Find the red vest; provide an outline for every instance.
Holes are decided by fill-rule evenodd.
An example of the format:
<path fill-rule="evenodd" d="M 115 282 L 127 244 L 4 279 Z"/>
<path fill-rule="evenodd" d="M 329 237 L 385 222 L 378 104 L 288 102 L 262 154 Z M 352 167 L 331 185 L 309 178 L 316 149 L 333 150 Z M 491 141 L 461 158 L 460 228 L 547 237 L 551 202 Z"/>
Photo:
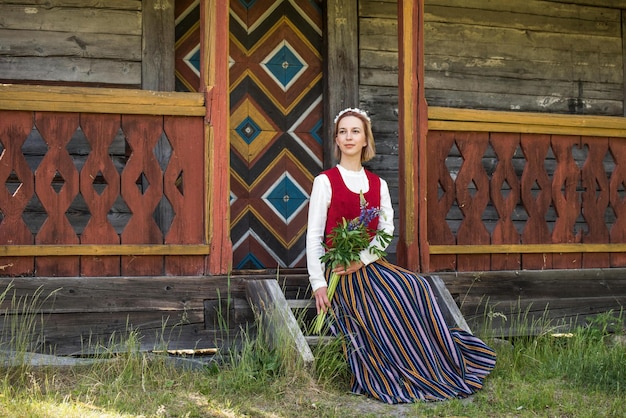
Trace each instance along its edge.
<path fill-rule="evenodd" d="M 325 241 L 328 246 L 333 246 L 328 237 L 332 230 L 334 228 L 343 221 L 343 217 L 349 220 L 360 217 L 360 194 L 350 191 L 342 179 L 339 168 L 335 167 L 323 172 L 329 178 L 332 191 L 331 201 L 329 206 L 325 228 Z M 380 207 L 380 178 L 367 170 L 364 170 L 369 182 L 369 191 L 363 194 L 369 208 L 376 207 Z M 378 226 L 378 217 L 375 217 L 369 224 L 369 229 L 376 230 Z"/>

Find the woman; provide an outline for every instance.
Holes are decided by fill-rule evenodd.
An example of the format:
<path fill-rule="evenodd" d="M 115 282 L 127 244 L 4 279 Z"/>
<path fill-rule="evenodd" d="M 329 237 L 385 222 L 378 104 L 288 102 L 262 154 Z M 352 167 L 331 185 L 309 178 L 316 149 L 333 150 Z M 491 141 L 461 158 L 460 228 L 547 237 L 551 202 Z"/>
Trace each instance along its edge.
<path fill-rule="evenodd" d="M 364 110 L 349 108 L 340 112 L 335 119 L 335 152 L 340 164 L 315 178 L 310 200 L 307 237 L 307 261 L 310 281 L 318 313 L 330 310 L 334 319 L 331 325 L 331 333 L 345 335 L 347 359 L 352 373 L 352 392 L 364 394 L 388 403 L 403 403 L 421 400 L 440 400 L 465 397 L 482 388 L 483 382 L 495 365 L 496 353 L 479 339 L 460 329 L 448 329 L 428 283 L 413 273 L 378 258 L 366 249 L 360 253 L 360 260 L 333 269 L 341 278 L 331 303 L 327 294 L 327 280 L 331 273 L 320 260 L 328 234 L 342 218 L 351 219 L 359 216 L 361 192 L 370 207 L 378 207 L 381 213 L 373 227 L 393 234 L 393 212 L 387 182 L 363 168 L 362 163 L 371 159 L 376 154 L 370 119 Z M 382 246 L 374 237 L 369 246 Z"/>

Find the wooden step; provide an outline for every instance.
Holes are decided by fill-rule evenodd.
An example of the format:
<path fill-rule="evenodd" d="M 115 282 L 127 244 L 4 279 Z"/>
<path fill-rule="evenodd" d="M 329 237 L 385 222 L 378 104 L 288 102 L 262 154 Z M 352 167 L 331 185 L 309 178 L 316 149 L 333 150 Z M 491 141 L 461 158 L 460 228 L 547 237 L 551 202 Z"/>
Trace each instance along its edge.
<path fill-rule="evenodd" d="M 323 335 L 325 336 L 310 335 L 306 335 L 305 339 L 311 348 L 312 347 L 317 346 L 321 344 L 327 344 L 331 342 L 336 338 L 332 336 Z"/>
<path fill-rule="evenodd" d="M 281 289 L 277 281 L 272 279 L 262 279 L 258 280 L 248 280 L 246 286 L 247 296 L 252 306 L 254 311 L 274 345 L 281 344 L 281 338 L 288 337 L 294 342 L 293 346 L 297 354 L 304 364 L 309 367 L 313 366 L 314 358 L 309 345 L 305 338 Z"/>
<path fill-rule="evenodd" d="M 315 301 L 314 299 L 289 299 L 287 300 L 288 306 L 292 309 L 305 309 L 309 308 L 312 309 L 316 308 Z"/>

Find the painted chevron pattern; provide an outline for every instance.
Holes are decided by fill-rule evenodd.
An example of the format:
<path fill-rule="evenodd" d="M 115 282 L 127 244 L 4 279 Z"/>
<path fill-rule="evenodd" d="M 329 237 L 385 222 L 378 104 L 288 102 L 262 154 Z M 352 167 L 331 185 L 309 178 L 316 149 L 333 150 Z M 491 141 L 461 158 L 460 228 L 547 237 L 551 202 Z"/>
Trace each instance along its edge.
<path fill-rule="evenodd" d="M 321 0 L 230 0 L 230 69 L 231 215 L 231 237 L 233 244 L 233 269 L 257 269 L 281 267 L 303 267 L 305 263 L 305 242 L 307 206 L 313 178 L 322 168 L 322 39 Z M 185 5 L 176 2 L 177 29 L 176 64 L 177 88 L 183 91 L 195 90 L 198 85 L 198 3 L 188 0 Z"/>

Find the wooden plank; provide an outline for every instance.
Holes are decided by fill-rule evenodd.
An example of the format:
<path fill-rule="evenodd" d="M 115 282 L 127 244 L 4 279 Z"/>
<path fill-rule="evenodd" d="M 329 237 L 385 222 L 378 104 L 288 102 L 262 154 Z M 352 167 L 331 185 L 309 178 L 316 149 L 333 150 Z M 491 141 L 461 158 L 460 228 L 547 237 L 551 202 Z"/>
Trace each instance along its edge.
<path fill-rule="evenodd" d="M 314 358 L 309 346 L 276 280 L 248 280 L 246 284 L 246 293 L 255 312 L 270 339 L 270 343 L 277 349 L 295 350 L 296 358 L 309 368 L 313 366 Z"/>
<path fill-rule="evenodd" d="M 428 135 L 428 152 L 431 157 L 427 160 L 428 164 L 427 169 L 427 193 L 428 228 L 427 232 L 429 242 L 429 259 L 430 271 L 451 270 L 456 270 L 456 257 L 452 255 L 441 256 L 433 253 L 430 249 L 434 246 L 448 245 L 454 247 L 457 241 L 446 220 L 447 215 L 456 199 L 456 190 L 453 180 L 445 163 L 446 157 L 454 144 L 454 134 L 446 132 L 430 131 Z"/>
<path fill-rule="evenodd" d="M 582 243 L 609 243 L 609 231 L 606 224 L 606 213 L 609 208 L 610 193 L 609 186 L 610 179 L 607 175 L 603 161 L 609 150 L 609 139 L 598 137 L 581 137 L 582 148 L 587 149 L 587 158 L 581 169 L 581 177 L 583 190 L 581 194 L 581 211 L 587 226 L 587 230 L 582 236 Z M 610 253 L 582 253 L 582 268 L 592 268 L 610 266 Z"/>
<path fill-rule="evenodd" d="M 79 118 L 77 114 L 51 113 L 36 113 L 35 118 L 35 124 L 48 146 L 48 151 L 35 172 L 35 192 L 47 212 L 48 217 L 37 233 L 35 239 L 35 244 L 79 244 L 79 238 L 65 215 L 72 202 L 79 193 L 79 174 L 65 146 L 79 126 Z M 79 272 L 79 258 L 72 256 L 63 257 L 37 257 L 35 263 L 37 274 L 45 276 L 77 276 Z"/>
<path fill-rule="evenodd" d="M 142 25 L 141 27 L 142 13 L 136 10 L 106 9 L 98 9 L 97 14 L 87 7 L 42 7 L 36 6 L 30 7 L 8 4 L 4 2 L 0 6 L 0 13 L 3 17 L 3 27 L 9 29 L 48 31 L 54 31 L 72 27 L 73 32 L 102 33 L 109 33 L 141 35 Z"/>
<path fill-rule="evenodd" d="M 359 18 L 387 18 L 391 16 L 396 16 L 398 13 L 398 0 L 359 0 Z"/>
<path fill-rule="evenodd" d="M 358 29 L 359 25 L 358 12 L 358 1 L 354 0 L 341 1 L 337 0 L 332 0 L 327 2 L 325 9 L 326 15 L 324 22 L 324 36 L 327 49 L 324 64 L 324 104 L 325 136 L 328 140 L 324 144 L 324 167 L 332 167 L 337 161 L 334 155 L 334 127 L 332 122 L 339 111 L 345 108 L 359 106 L 358 88 L 359 82 L 354 75 L 358 73 L 359 65 Z"/>
<path fill-rule="evenodd" d="M 141 64 L 137 62 L 87 58 L 61 57 L 8 57 L 0 56 L 0 72 L 4 80 L 24 80 L 85 83 L 104 83 L 139 87 L 141 82 Z"/>
<path fill-rule="evenodd" d="M 512 215 L 515 210 L 520 199 L 520 183 L 513 164 L 513 157 L 519 146 L 520 138 L 519 134 L 501 134 L 495 133 L 490 135 L 490 143 L 496 154 L 498 163 L 495 170 L 492 174 L 490 184 L 490 194 L 492 203 L 499 216 L 496 224 L 491 234 L 491 244 L 519 244 L 520 236 L 512 220 Z M 491 265 L 490 270 L 496 270 L 519 269 L 521 265 L 521 258 L 519 254 L 496 254 L 491 256 Z"/>
<path fill-rule="evenodd" d="M 503 336 L 534 332 L 542 330 L 533 330 L 533 325 L 547 325 L 553 327 L 560 323 L 570 324 L 583 323 L 588 317 L 611 310 L 618 313 L 626 300 L 626 282 L 623 269 L 608 269 L 520 271 L 467 272 L 443 273 L 439 275 L 472 328 L 477 329 L 489 324 L 494 332 Z M 499 320 L 500 314 L 506 316 L 506 321 Z"/>
<path fill-rule="evenodd" d="M 164 240 L 165 244 L 205 244 L 205 231 L 204 204 L 206 200 L 204 182 L 196 179 L 205 179 L 204 140 L 204 125 L 202 120 L 198 118 L 165 117 L 164 130 L 172 147 L 172 154 L 164 174 L 164 194 L 170 203 L 175 214 Z M 166 274 L 179 275 L 200 275 L 204 274 L 205 257 L 201 256 L 165 257 L 165 264 Z"/>
<path fill-rule="evenodd" d="M 34 86 L 0 84 L 0 109 L 19 110 L 34 110 L 126 114 L 159 114 L 204 116 L 206 111 L 204 94 L 196 93 L 159 92 L 138 90 L 101 88 L 73 87 Z"/>
<path fill-rule="evenodd" d="M 548 2 L 557 3 L 570 3 L 595 7 L 606 7 L 611 8 L 622 9 L 626 8 L 626 6 L 622 0 L 547 0 Z"/>
<path fill-rule="evenodd" d="M 386 18 L 375 18 L 361 19 L 359 22 L 359 39 L 360 43 L 359 47 L 361 50 L 390 51 L 398 52 L 398 21 L 393 14 Z"/>
<path fill-rule="evenodd" d="M 626 141 L 614 139 L 609 139 L 609 147 L 615 161 L 615 166 L 609 182 L 609 203 L 616 215 L 615 222 L 610 231 L 610 242 L 614 244 L 621 243 L 626 243 L 626 202 L 623 197 L 624 184 L 626 184 Z M 626 266 L 626 254 L 617 254 L 611 254 L 611 267 L 622 267 Z"/>
<path fill-rule="evenodd" d="M 551 141 L 551 147 L 557 160 L 557 165 L 552 175 L 552 206 L 557 214 L 551 233 L 553 243 L 576 243 L 581 242 L 582 236 L 580 232 L 574 233 L 574 227 L 581 210 L 581 205 L 577 191 L 581 180 L 581 172 L 574 159 L 572 151 L 574 147 L 581 148 L 580 136 L 562 136 L 556 141 Z M 565 254 L 552 254 L 553 268 L 580 268 L 582 264 L 582 255 L 578 253 L 569 253 Z"/>
<path fill-rule="evenodd" d="M 121 235 L 121 244 L 163 244 L 163 234 L 154 220 L 153 214 L 163 195 L 163 175 L 158 162 L 153 154 L 153 150 L 162 134 L 162 117 L 138 116 L 131 116 L 123 115 L 122 120 L 122 129 L 126 134 L 126 138 L 132 153 L 121 176 L 121 195 L 133 214 Z M 122 257 L 122 275 L 156 275 L 163 274 L 163 257 L 155 256 L 146 256 L 136 257 Z"/>
<path fill-rule="evenodd" d="M 0 97 L 4 100 L 19 100 L 73 102 L 88 102 L 95 101 L 102 104 L 152 106 L 167 105 L 190 107 L 204 106 L 205 98 L 203 94 L 190 92 L 163 92 L 127 89 L 98 88 L 90 87 L 72 87 L 40 86 L 0 84 Z"/>
<path fill-rule="evenodd" d="M 539 135 L 522 135 L 520 143 L 526 162 L 521 179 L 521 200 L 528 215 L 528 219 L 522 233 L 522 244 L 534 244 L 550 242 L 550 232 L 545 220 L 552 199 L 551 182 L 543 164 L 546 158 L 550 143 L 550 137 Z M 552 267 L 551 255 L 539 254 L 523 254 L 522 259 L 522 268 L 529 269 L 543 269 Z M 535 184 L 539 190 L 535 193 Z"/>
<path fill-rule="evenodd" d="M 82 312 L 100 313 L 105 312 L 133 312 L 148 311 L 169 312 L 182 311 L 187 308 L 200 309 L 206 300 L 217 300 L 221 298 L 245 299 L 246 278 L 230 278 L 226 276 L 167 276 L 123 277 L 93 277 L 89 278 L 69 277 L 30 277 L 0 278 L 0 285 L 3 290 L 7 288 L 19 298 L 34 295 L 39 289 L 39 311 L 46 315 L 53 313 L 74 314 Z M 19 314 L 11 305 L 11 298 L 5 298 L 0 306 L 10 314 Z"/>
<path fill-rule="evenodd" d="M 98 257 L 120 255 L 137 256 L 150 255 L 154 256 L 159 255 L 177 255 L 181 256 L 202 255 L 208 255 L 210 252 L 210 245 L 182 245 L 160 244 L 131 244 L 109 245 L 98 244 L 94 245 L 84 244 L 79 245 L 0 245 L 0 256 L 13 257 L 46 256 L 59 256 L 70 255 L 91 256 Z"/>
<path fill-rule="evenodd" d="M 536 101 L 538 96 L 552 97 L 554 101 L 560 100 L 566 102 L 571 98 L 578 98 L 581 87 L 584 91 L 585 99 L 595 102 L 605 101 L 609 103 L 616 101 L 623 102 L 623 88 L 622 83 L 611 83 L 595 81 L 581 82 L 577 80 L 551 80 L 549 85 L 542 79 L 534 80 L 530 79 L 518 80 L 512 84 L 510 79 L 492 76 L 488 74 L 443 74 L 439 71 L 425 71 L 428 96 L 433 100 L 440 100 L 446 90 L 455 91 L 461 94 L 469 92 L 497 95 L 508 95 L 523 100 L 527 97 L 535 97 Z M 509 108 L 501 110 L 505 111 L 515 109 L 522 111 L 516 99 L 515 103 L 504 103 Z M 372 72 L 385 64 L 374 62 L 368 66 Z M 432 107 L 452 107 L 445 105 L 433 104 Z M 559 91 L 559 96 L 553 96 L 554 91 Z M 389 60 L 386 60 L 388 66 Z"/>
<path fill-rule="evenodd" d="M 119 115 L 82 114 L 80 118 L 81 127 L 91 147 L 91 151 L 87 160 L 80 171 L 80 191 L 89 208 L 90 218 L 80 237 L 80 244 L 90 244 L 119 245 L 120 238 L 108 219 L 108 215 L 112 206 L 120 194 L 120 177 L 109 155 L 109 148 L 121 125 L 121 119 Z M 114 256 L 110 257 L 90 256 L 81 258 L 81 276 L 120 276 L 120 257 Z M 102 177 L 106 185 L 101 191 L 96 190 L 94 182 L 98 176 Z"/>
<path fill-rule="evenodd" d="M 444 255 L 449 254 L 513 254 L 517 253 L 522 254 L 577 253 L 612 253 L 618 255 L 626 250 L 626 244 L 620 243 L 590 244 L 557 244 L 545 243 L 543 244 L 499 244 L 477 245 L 443 245 L 431 244 L 430 249 L 431 255 L 440 254 Z M 611 228 L 613 230 L 618 228 Z"/>
<path fill-rule="evenodd" d="M 469 132 L 494 132 L 532 134 L 565 135 L 604 136 L 609 137 L 622 138 L 626 137 L 626 131 L 607 128 L 594 128 L 580 127 L 558 126 L 534 125 L 526 125 L 503 123 L 495 123 L 491 124 L 482 122 L 461 122 L 439 121 L 429 121 L 428 125 L 430 130 Z"/>
<path fill-rule="evenodd" d="M 0 189 L 0 245 L 31 245 L 35 242 L 33 235 L 21 215 L 34 194 L 34 176 L 22 153 L 22 147 L 33 127 L 33 115 L 29 112 L 3 112 L 0 122 L 0 143 L 3 150 L 0 154 L 0 179 L 9 179 L 12 175 L 16 176 L 17 183 L 14 188 L 6 181 Z M 0 257 L 0 275 L 31 275 L 34 270 L 34 257 Z"/>
<path fill-rule="evenodd" d="M 483 133 L 456 133 L 455 138 L 459 150 L 464 161 L 455 179 L 456 200 L 463 215 L 463 220 L 456 234 L 456 240 L 458 245 L 471 244 L 483 245 L 490 243 L 490 234 L 482 220 L 482 215 L 489 201 L 489 180 L 482 164 L 482 158 L 488 145 L 489 136 Z M 458 269 L 464 271 L 475 271 L 490 270 L 490 256 L 475 254 L 473 255 L 461 255 L 457 257 Z"/>
<path fill-rule="evenodd" d="M 573 108 L 577 109 L 581 106 L 585 106 L 596 115 L 611 116 L 622 116 L 623 100 L 610 99 L 611 92 L 607 93 L 607 98 L 592 99 L 588 98 L 582 101 L 573 98 L 566 92 L 558 97 L 552 96 L 544 96 L 540 93 L 534 92 L 532 86 L 525 88 L 527 82 L 523 81 L 512 87 L 510 92 L 494 92 L 472 90 L 471 83 L 467 83 L 468 91 L 460 91 L 452 89 L 428 89 L 427 99 L 433 106 L 452 107 L 461 105 L 479 109 L 489 108 L 493 110 L 508 111 L 513 110 L 518 111 L 556 114 L 560 113 L 564 114 L 573 113 Z M 526 127 L 519 127 L 526 132 L 565 134 L 581 134 L 581 132 L 570 129 L 552 130 L 548 132 L 542 132 L 540 127 L 530 125 Z M 502 124 L 504 130 L 508 132 L 520 132 L 511 124 Z M 478 123 L 475 128 L 467 126 L 462 127 L 468 130 L 484 130 Z M 590 135 L 607 135 L 608 131 L 604 129 L 605 133 L 584 133 Z M 615 94 L 619 89 L 621 97 L 621 84 L 612 90 Z M 514 90 L 527 91 L 518 95 Z M 450 95 L 450 91 L 455 91 L 454 95 Z"/>
<path fill-rule="evenodd" d="M 542 1 L 512 1 L 508 4 L 494 4 L 475 1 L 468 3 L 453 0 L 451 1 L 437 1 L 428 5 L 425 18 L 428 22 L 437 22 L 454 23 L 477 26 L 501 27 L 523 31 L 544 32 L 551 32 L 563 34 L 577 34 L 615 36 L 621 31 L 620 24 L 620 11 L 616 9 L 567 5 L 560 6 L 548 5 Z M 585 19 L 580 18 L 585 15 Z"/>
<path fill-rule="evenodd" d="M 79 57 L 106 59 L 116 59 L 122 61 L 141 61 L 141 37 L 137 35 L 130 36 L 126 34 L 88 33 L 75 34 L 70 36 L 67 31 L 47 31 L 43 37 L 41 30 L 16 30 L 0 29 L 0 36 L 3 48 L 0 48 L 0 56 L 21 57 L 33 56 L 48 57 L 56 56 Z"/>
<path fill-rule="evenodd" d="M 548 16 L 567 18 L 578 18 L 583 14 L 587 19 L 602 22 L 606 17 L 607 9 L 619 9 L 625 6 L 618 0 L 536 0 L 524 1 L 514 0 L 510 3 L 490 2 L 486 2 L 483 0 L 429 0 L 429 6 L 443 6 L 453 8 L 463 7 L 461 8 L 497 11 L 509 11 L 514 10 L 524 14 L 536 14 Z"/>
<path fill-rule="evenodd" d="M 500 124 L 509 123 L 511 124 L 562 127 L 585 129 L 583 128 L 596 129 L 604 128 L 616 131 L 615 136 L 625 136 L 622 131 L 626 131 L 626 119 L 619 117 L 614 117 L 586 115 L 543 114 L 527 112 L 512 112 L 469 109 L 457 109 L 451 108 L 429 107 L 429 120 L 438 121 L 456 121 L 496 123 Z"/>
<path fill-rule="evenodd" d="M 141 0 L 109 0 L 105 1 L 99 0 L 55 0 L 52 6 L 50 0 L 3 0 L 3 4 L 28 5 L 33 5 L 45 8 L 58 7 L 78 7 L 99 8 L 141 11 Z"/>

